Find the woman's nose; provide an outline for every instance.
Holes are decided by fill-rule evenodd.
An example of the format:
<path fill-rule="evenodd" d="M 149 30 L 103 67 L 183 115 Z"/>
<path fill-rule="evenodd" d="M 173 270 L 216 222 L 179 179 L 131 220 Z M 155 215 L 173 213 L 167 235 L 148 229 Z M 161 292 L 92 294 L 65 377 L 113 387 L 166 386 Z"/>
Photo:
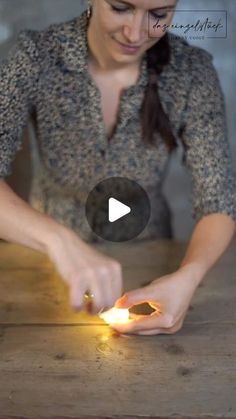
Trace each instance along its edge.
<path fill-rule="evenodd" d="M 134 13 L 124 27 L 124 35 L 127 40 L 130 44 L 138 44 L 138 45 L 142 43 L 142 40 L 146 31 L 147 22 L 146 21 L 146 17 L 144 16 L 135 15 L 135 13 Z"/>

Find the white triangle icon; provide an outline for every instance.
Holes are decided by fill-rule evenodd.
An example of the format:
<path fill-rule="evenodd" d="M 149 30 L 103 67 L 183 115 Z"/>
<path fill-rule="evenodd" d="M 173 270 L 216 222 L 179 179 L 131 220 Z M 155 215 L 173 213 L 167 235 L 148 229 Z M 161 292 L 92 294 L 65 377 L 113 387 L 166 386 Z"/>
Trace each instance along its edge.
<path fill-rule="evenodd" d="M 128 206 L 119 201 L 114 198 L 109 198 L 108 204 L 109 202 L 108 209 L 108 216 L 109 222 L 113 222 L 123 217 L 129 213 L 131 212 L 131 208 Z"/>

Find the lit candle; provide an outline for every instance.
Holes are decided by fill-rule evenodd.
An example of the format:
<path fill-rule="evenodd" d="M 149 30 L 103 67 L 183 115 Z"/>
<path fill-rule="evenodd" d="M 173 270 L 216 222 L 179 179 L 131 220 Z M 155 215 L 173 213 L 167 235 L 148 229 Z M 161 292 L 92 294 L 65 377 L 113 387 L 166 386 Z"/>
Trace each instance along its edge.
<path fill-rule="evenodd" d="M 129 314 L 130 314 L 128 309 L 121 309 L 114 307 L 109 310 L 99 314 L 99 317 L 103 319 L 106 323 L 111 324 L 128 323 L 130 319 Z"/>

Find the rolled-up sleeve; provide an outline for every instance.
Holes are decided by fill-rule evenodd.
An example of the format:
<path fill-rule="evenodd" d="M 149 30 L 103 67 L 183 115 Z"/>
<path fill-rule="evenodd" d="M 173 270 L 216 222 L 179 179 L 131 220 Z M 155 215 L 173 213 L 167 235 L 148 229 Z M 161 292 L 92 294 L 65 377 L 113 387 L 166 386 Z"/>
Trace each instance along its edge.
<path fill-rule="evenodd" d="M 33 38 L 33 31 L 21 31 L 17 40 L 6 59 L 1 62 L 0 67 L 0 177 L 3 178 L 11 174 L 11 164 L 16 154 L 21 149 L 21 135 L 24 128 L 27 124 L 29 114 L 33 106 L 37 82 L 39 74 L 38 55 L 36 45 Z"/>
<path fill-rule="evenodd" d="M 181 137 L 184 147 L 184 161 L 191 175 L 192 185 L 192 216 L 197 222 L 205 215 L 213 213 L 220 213 L 228 215 L 234 220 L 236 220 L 236 184 L 235 175 L 232 169 L 232 164 L 229 145 L 227 137 L 227 133 L 224 98 L 217 74 L 212 62 L 212 56 L 199 48 L 193 48 L 191 54 L 189 71 L 191 72 L 191 83 L 188 96 L 184 121 L 181 132 Z"/>

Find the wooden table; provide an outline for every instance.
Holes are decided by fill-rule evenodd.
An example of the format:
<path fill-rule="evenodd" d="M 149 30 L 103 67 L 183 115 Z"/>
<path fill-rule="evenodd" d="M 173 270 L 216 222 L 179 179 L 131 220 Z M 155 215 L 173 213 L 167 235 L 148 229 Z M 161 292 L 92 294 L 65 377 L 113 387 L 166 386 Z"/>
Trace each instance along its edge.
<path fill-rule="evenodd" d="M 67 288 L 58 276 L 49 260 L 41 254 L 22 247 L 2 242 L 0 246 L 0 418 L 16 418 L 140 418 L 236 418 L 236 301 L 235 297 L 236 283 L 236 241 L 233 241 L 225 254 L 207 276 L 194 297 L 183 328 L 176 335 L 139 336 L 117 335 L 96 316 L 92 317 L 84 313 L 74 313 L 69 305 Z M 124 269 L 125 290 L 132 289 L 176 269 L 185 251 L 185 244 L 165 240 L 158 242 L 147 242 L 143 244 L 108 244 L 100 249 L 121 261 Z"/>

